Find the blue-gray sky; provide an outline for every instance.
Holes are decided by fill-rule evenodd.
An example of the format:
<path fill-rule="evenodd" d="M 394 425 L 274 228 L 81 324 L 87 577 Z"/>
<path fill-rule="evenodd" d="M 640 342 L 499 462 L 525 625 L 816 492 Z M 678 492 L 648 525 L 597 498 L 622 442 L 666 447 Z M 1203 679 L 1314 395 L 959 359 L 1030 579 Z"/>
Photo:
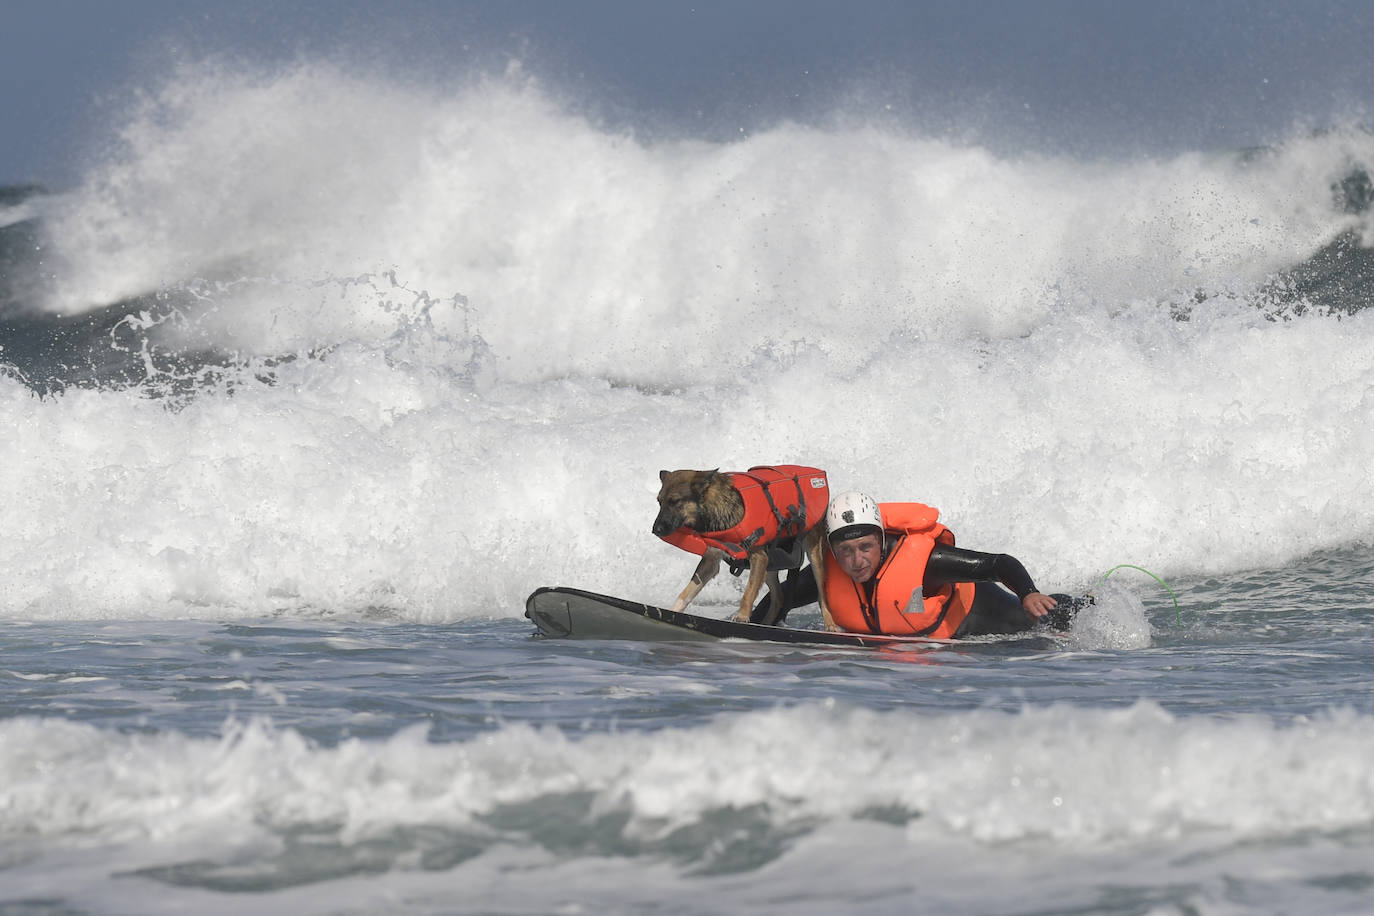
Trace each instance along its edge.
<path fill-rule="evenodd" d="M 268 65 L 303 56 L 322 56 L 389 73 L 389 78 L 444 85 L 515 55 L 554 92 L 600 119 L 633 124 L 646 135 L 661 130 L 721 136 L 783 118 L 823 119 L 841 111 L 858 118 L 892 118 L 917 129 L 966 131 L 979 141 L 1019 148 L 1097 155 L 1256 145 L 1278 139 L 1295 125 L 1315 127 L 1366 116 L 1374 95 L 1374 2 L 1354 0 L 1112 2 L 1108 0 L 1021 0 L 1017 2 L 886 0 L 697 0 L 491 0 L 487 2 L 320 0 L 7 0 L 0 11 L 0 184 L 34 181 L 60 186 L 77 176 L 133 93 L 154 84 L 172 62 L 216 52 Z"/>

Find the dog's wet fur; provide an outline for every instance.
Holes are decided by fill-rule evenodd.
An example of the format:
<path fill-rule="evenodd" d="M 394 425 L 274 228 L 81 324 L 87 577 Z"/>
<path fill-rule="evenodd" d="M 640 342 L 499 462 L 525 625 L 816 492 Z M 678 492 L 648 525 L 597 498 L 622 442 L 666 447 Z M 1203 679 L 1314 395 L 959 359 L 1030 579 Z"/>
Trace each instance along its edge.
<path fill-rule="evenodd" d="M 699 532 L 723 531 L 742 522 L 745 512 L 743 497 L 719 469 L 660 471 L 659 511 L 651 529 L 656 536 L 663 537 L 684 526 Z M 749 621 L 754 603 L 766 581 L 772 602 L 761 623 L 773 624 L 782 612 L 782 595 L 776 571 L 769 571 L 766 549 L 761 545 L 749 553 L 749 576 L 735 621 Z M 691 579 L 672 606 L 672 610 L 682 612 L 716 574 L 724 555 L 718 548 L 707 548 Z M 816 578 L 826 629 L 835 629 L 824 595 L 824 524 L 816 524 L 805 536 L 805 550 Z"/>
<path fill-rule="evenodd" d="M 684 526 L 697 531 L 722 531 L 737 525 L 743 518 L 745 510 L 743 499 L 726 476 L 717 469 L 709 471 L 660 471 L 661 487 L 657 497 L 660 509 L 652 527 L 653 534 L 662 537 Z"/>

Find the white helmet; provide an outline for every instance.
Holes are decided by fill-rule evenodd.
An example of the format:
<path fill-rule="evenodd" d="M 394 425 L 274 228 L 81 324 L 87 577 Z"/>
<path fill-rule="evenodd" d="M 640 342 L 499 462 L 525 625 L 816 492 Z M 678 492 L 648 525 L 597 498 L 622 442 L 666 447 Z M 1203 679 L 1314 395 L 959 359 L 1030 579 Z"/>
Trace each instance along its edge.
<path fill-rule="evenodd" d="M 835 496 L 830 503 L 826 515 L 828 537 L 831 543 L 852 539 L 875 533 L 882 533 L 883 523 L 878 505 L 872 498 L 860 492 L 851 491 Z"/>

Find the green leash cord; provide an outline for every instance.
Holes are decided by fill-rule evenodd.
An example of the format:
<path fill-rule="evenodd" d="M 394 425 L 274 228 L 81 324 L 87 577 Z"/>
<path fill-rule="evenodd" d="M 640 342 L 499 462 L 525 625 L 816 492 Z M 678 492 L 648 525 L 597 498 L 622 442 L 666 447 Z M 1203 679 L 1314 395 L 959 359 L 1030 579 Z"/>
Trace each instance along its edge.
<path fill-rule="evenodd" d="M 1159 583 L 1170 595 L 1173 600 L 1176 614 L 1176 622 L 1181 626 L 1181 614 L 1178 600 L 1174 592 L 1164 580 L 1150 571 L 1138 566 L 1130 564 L 1120 564 L 1107 571 L 1098 582 L 1096 587 L 1100 587 L 1112 573 L 1123 568 L 1130 568 L 1144 573 Z"/>

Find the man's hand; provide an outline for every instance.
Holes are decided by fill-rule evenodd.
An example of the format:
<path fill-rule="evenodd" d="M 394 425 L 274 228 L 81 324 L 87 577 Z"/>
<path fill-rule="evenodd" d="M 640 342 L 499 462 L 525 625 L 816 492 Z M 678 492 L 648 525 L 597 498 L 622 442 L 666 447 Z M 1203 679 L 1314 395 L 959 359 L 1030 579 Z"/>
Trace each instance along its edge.
<path fill-rule="evenodd" d="M 1057 601 L 1053 598 L 1040 592 L 1030 592 L 1022 601 L 1023 608 L 1034 618 L 1041 618 L 1057 606 Z"/>

